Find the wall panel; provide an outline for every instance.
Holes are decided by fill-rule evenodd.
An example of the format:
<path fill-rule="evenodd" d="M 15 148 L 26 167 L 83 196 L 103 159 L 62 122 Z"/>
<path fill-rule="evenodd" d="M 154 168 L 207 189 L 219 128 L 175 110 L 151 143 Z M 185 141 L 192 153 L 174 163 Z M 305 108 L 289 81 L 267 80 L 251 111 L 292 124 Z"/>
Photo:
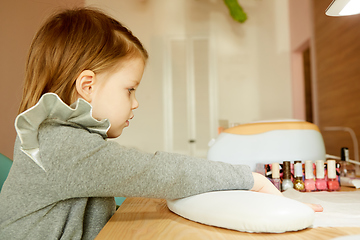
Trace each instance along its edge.
<path fill-rule="evenodd" d="M 0 85 L 0 110 L 1 114 L 0 127 L 0 152 L 8 157 L 12 159 L 13 155 L 13 148 L 16 135 L 14 124 L 22 94 L 22 85 L 25 73 L 25 64 L 28 51 L 33 37 L 47 17 L 56 11 L 65 8 L 84 6 L 84 0 L 40 0 L 15 0 L 17 1 L 3 0 L 0 5 L 0 70 L 1 74 Z"/>
<path fill-rule="evenodd" d="M 359 28 L 360 24 L 360 15 L 340 17 L 330 17 L 325 15 L 325 11 L 332 0 L 313 0 L 312 3 L 314 18 L 314 32 L 316 60 L 316 78 L 318 101 L 318 109 L 319 125 L 323 132 L 327 153 L 339 156 L 341 147 L 346 146 L 350 148 L 350 157 L 354 158 L 354 150 L 352 141 L 348 132 L 340 131 L 325 131 L 324 127 L 335 126 L 347 127 L 354 130 L 358 138 L 360 138 L 360 32 Z"/>

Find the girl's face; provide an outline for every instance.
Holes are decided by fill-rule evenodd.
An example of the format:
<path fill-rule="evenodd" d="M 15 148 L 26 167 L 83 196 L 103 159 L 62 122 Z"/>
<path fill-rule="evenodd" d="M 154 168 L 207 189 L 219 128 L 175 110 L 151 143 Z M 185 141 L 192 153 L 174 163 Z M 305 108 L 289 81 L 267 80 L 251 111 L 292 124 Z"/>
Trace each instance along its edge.
<path fill-rule="evenodd" d="M 96 80 L 93 86 L 91 95 L 91 101 L 89 101 L 93 108 L 92 114 L 94 118 L 99 120 L 107 118 L 111 124 L 111 126 L 107 133 L 108 137 L 113 138 L 119 137 L 125 127 L 129 126 L 129 120 L 134 117 L 133 110 L 138 108 L 139 104 L 135 97 L 135 92 L 140 83 L 144 70 L 144 62 L 140 57 L 135 58 L 123 62 L 120 67 L 110 72 L 105 72 L 100 74 L 96 74 L 95 78 Z"/>

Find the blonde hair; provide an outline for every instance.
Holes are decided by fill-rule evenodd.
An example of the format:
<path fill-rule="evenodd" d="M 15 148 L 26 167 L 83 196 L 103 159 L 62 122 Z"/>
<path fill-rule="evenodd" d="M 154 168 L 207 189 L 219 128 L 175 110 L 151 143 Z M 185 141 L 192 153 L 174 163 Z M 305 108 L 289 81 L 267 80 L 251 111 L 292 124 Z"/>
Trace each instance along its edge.
<path fill-rule="evenodd" d="M 75 93 L 75 82 L 80 73 L 85 70 L 91 70 L 95 73 L 99 73 L 110 69 L 116 65 L 121 61 L 136 56 L 141 56 L 145 63 L 149 55 L 140 41 L 129 30 L 116 20 L 97 10 L 85 8 L 80 9 L 66 10 L 50 17 L 37 33 L 31 45 L 26 66 L 26 73 L 22 100 L 19 109 L 20 113 L 35 105 L 43 94 L 49 92 L 56 93 L 66 104 L 70 105 Z"/>

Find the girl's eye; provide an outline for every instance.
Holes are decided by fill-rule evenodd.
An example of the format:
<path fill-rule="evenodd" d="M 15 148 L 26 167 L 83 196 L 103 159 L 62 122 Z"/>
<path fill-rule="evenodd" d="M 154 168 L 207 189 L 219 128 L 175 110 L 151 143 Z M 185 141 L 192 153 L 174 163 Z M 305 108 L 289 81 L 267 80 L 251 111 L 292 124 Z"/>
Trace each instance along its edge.
<path fill-rule="evenodd" d="M 132 92 L 136 90 L 133 88 L 129 88 L 128 90 L 131 95 L 131 91 Z"/>

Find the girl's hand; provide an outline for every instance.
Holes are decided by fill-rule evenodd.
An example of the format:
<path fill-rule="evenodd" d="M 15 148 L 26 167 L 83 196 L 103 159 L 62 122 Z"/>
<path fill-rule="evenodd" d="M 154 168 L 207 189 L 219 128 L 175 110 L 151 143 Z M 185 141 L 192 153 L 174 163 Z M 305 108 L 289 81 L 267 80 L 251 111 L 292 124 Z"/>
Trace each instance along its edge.
<path fill-rule="evenodd" d="M 254 184 L 253 188 L 249 190 L 253 191 L 265 193 L 272 194 L 280 196 L 284 196 L 283 195 L 268 179 L 264 176 L 258 173 L 253 172 Z M 303 203 L 305 204 L 312 208 L 315 212 L 322 212 L 323 210 L 322 206 L 317 204 Z"/>
<path fill-rule="evenodd" d="M 264 176 L 258 173 L 254 172 L 252 172 L 252 173 L 254 180 L 254 185 L 252 189 L 249 190 L 259 192 L 271 194 L 282 196 L 284 195 Z"/>

